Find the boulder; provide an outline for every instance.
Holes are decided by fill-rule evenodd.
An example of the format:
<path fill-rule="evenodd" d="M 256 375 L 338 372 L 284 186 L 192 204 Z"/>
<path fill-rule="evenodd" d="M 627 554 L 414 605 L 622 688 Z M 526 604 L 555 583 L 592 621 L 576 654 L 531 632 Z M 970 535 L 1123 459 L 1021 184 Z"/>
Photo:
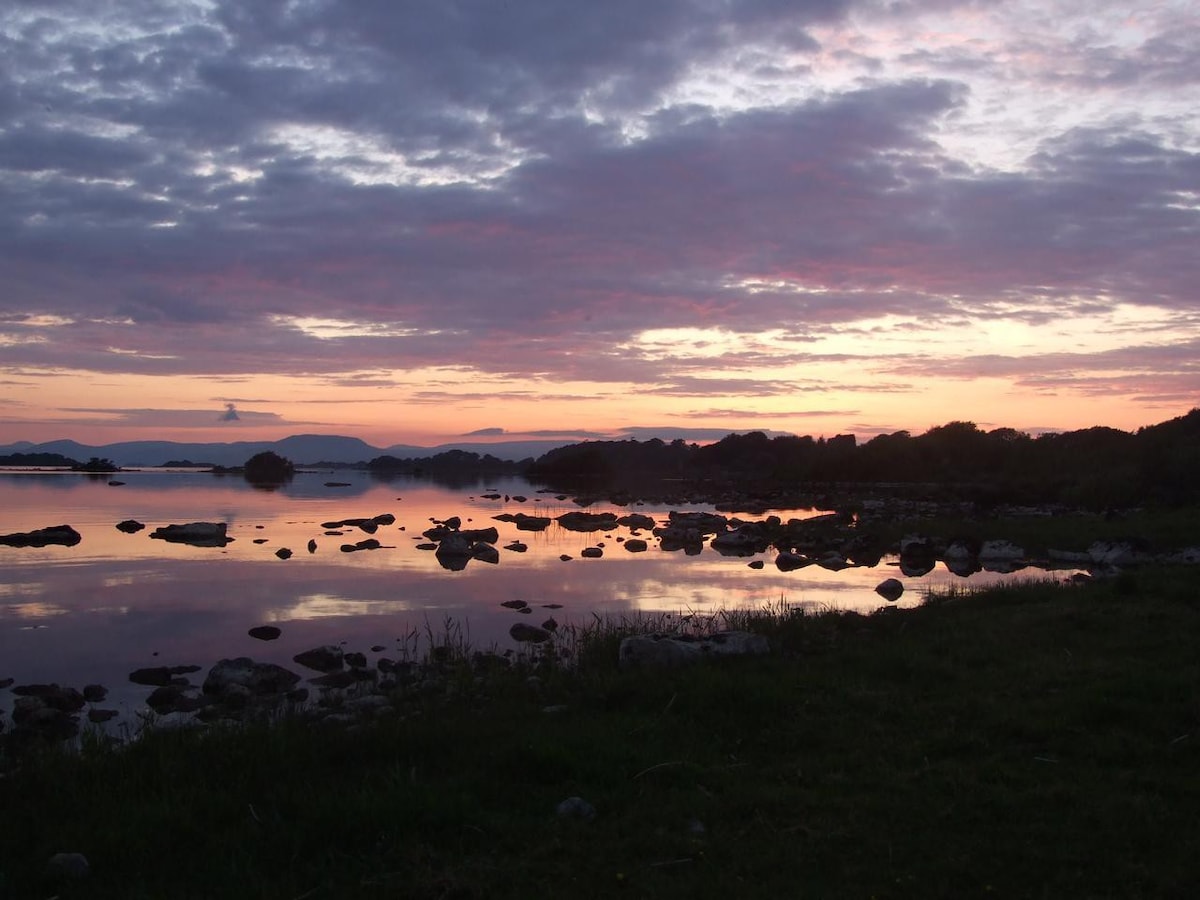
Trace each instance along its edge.
<path fill-rule="evenodd" d="M 294 553 L 288 548 L 280 548 L 276 550 L 275 554 L 279 559 L 284 560 L 289 559 Z"/>
<path fill-rule="evenodd" d="M 152 532 L 149 537 L 175 543 L 182 543 L 202 547 L 223 547 L 234 539 L 227 536 L 227 523 L 194 522 L 183 524 L 173 524 L 161 527 Z"/>
<path fill-rule="evenodd" d="M 617 516 L 612 513 L 590 513 L 582 511 L 571 511 L 557 517 L 557 521 L 561 527 L 570 531 L 588 533 L 603 530 L 609 530 L 617 527 Z"/>
<path fill-rule="evenodd" d="M 136 533 L 142 530 L 146 527 L 143 523 L 130 519 L 126 519 L 114 526 L 119 530 L 128 534 Z"/>
<path fill-rule="evenodd" d="M 19 697 L 36 699 L 44 707 L 70 713 L 77 711 L 85 705 L 85 698 L 81 693 L 73 688 L 62 687 L 56 683 L 51 684 L 36 684 L 20 685 L 12 688 L 12 692 Z M 15 710 L 12 718 L 17 719 Z"/>
<path fill-rule="evenodd" d="M 583 549 L 580 554 L 582 558 L 601 558 L 603 555 L 603 549 L 597 546 L 590 546 Z"/>
<path fill-rule="evenodd" d="M 983 542 L 978 554 L 981 559 L 999 561 L 1016 561 L 1024 558 L 1025 552 L 1022 548 L 1007 540 L 991 540 Z"/>
<path fill-rule="evenodd" d="M 51 545 L 72 546 L 77 545 L 81 539 L 81 535 L 69 525 L 59 525 L 39 529 L 29 532 L 0 535 L 0 544 L 15 547 L 31 547 L 38 548 Z"/>
<path fill-rule="evenodd" d="M 293 656 L 294 662 L 316 671 L 327 672 L 341 670 L 344 665 L 344 655 L 341 648 L 335 645 L 326 645 L 307 650 Z"/>
<path fill-rule="evenodd" d="M 630 538 L 624 542 L 623 546 L 627 551 L 632 553 L 643 552 L 648 549 L 648 545 L 645 540 L 638 538 Z"/>
<path fill-rule="evenodd" d="M 761 655 L 769 652 L 769 642 L 765 636 L 743 631 L 723 631 L 701 638 L 680 635 L 654 634 L 630 636 L 622 639 L 619 648 L 618 663 L 621 668 L 663 668 L 683 665 L 718 656 Z"/>
<path fill-rule="evenodd" d="M 617 519 L 618 524 L 631 530 L 652 530 L 657 524 L 653 517 L 643 514 L 632 513 L 622 516 Z"/>
<path fill-rule="evenodd" d="M 205 694 L 223 696 L 230 693 L 236 688 L 243 688 L 256 695 L 283 693 L 291 689 L 300 679 L 299 675 L 274 663 L 258 663 L 246 656 L 233 659 L 222 659 L 211 668 L 201 688 Z"/>
<path fill-rule="evenodd" d="M 894 602 L 900 599 L 905 590 L 903 584 L 899 579 L 893 578 L 889 578 L 876 585 L 875 592 L 889 602 Z"/>
<path fill-rule="evenodd" d="M 782 551 L 776 557 L 775 564 L 780 571 L 787 572 L 794 571 L 812 564 L 812 560 L 800 554 L 790 551 Z"/>
<path fill-rule="evenodd" d="M 499 551 L 495 547 L 488 543 L 480 541 L 475 543 L 472 547 L 472 558 L 490 564 L 499 564 Z"/>
<path fill-rule="evenodd" d="M 263 625 L 250 628 L 247 634 L 253 638 L 264 641 L 270 641 L 278 639 L 282 633 L 279 627 L 271 625 Z"/>

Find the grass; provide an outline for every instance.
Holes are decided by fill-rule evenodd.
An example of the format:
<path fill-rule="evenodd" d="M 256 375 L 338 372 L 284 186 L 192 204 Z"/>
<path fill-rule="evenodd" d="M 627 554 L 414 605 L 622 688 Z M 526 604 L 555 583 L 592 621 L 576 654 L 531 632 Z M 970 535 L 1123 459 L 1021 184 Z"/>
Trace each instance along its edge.
<path fill-rule="evenodd" d="M 1187 571 L 1160 570 L 1073 588 L 1041 584 L 935 596 L 918 608 L 873 614 L 792 612 L 783 607 L 685 623 L 685 627 L 743 626 L 769 634 L 776 653 L 651 674 L 619 671 L 614 664 L 620 634 L 637 623 L 598 621 L 559 638 L 578 664 L 537 663 L 498 669 L 486 678 L 464 675 L 465 645 L 452 640 L 443 691 L 399 698 L 396 714 L 352 728 L 316 728 L 297 719 L 200 733 L 154 732 L 121 749 L 93 740 L 80 753 L 46 752 L 0 781 L 0 897 L 133 898 L 527 897 L 531 896 L 1190 897 L 1200 888 L 1200 831 L 1194 825 L 1200 797 L 1200 600 Z M 83 852 L 93 873 L 79 883 L 51 883 L 44 862 L 57 851 Z M 558 818 L 555 807 L 570 796 L 581 796 L 598 810 L 591 820 Z"/>
<path fill-rule="evenodd" d="M 1011 540 L 1024 548 L 1029 556 L 1044 557 L 1049 549 L 1083 552 L 1095 541 L 1129 541 L 1135 546 L 1166 552 L 1197 545 L 1200 534 L 1200 507 L 1184 507 L 1176 509 L 1133 510 L 1110 514 L 1080 511 L 1072 514 L 1007 516 L 967 520 L 955 515 L 914 517 L 886 523 L 871 523 L 868 527 L 893 543 L 906 533 L 937 535 L 948 539 L 970 537 L 980 540 Z"/>

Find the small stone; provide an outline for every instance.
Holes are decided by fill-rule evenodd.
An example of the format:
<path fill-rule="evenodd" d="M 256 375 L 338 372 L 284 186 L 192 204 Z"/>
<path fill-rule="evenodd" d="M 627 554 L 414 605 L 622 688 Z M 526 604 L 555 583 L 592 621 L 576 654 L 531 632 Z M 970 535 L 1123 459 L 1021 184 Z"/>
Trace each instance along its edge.
<path fill-rule="evenodd" d="M 583 549 L 580 555 L 584 558 L 601 558 L 603 555 L 603 549 L 598 546 L 590 546 Z"/>
<path fill-rule="evenodd" d="M 275 555 L 281 560 L 285 560 L 289 558 L 293 555 L 291 550 L 287 548 L 281 548 L 276 551 Z"/>
<path fill-rule="evenodd" d="M 527 601 L 521 600 L 508 600 L 501 602 L 501 607 L 517 610 L 525 609 L 528 605 Z"/>
<path fill-rule="evenodd" d="M 307 545 L 308 552 L 311 554 L 316 552 L 317 547 L 317 543 L 314 539 L 310 539 Z"/>
<path fill-rule="evenodd" d="M 263 625 L 250 628 L 247 634 L 253 638 L 264 641 L 270 641 L 278 639 L 281 635 L 281 629 L 275 626 L 269 625 Z"/>

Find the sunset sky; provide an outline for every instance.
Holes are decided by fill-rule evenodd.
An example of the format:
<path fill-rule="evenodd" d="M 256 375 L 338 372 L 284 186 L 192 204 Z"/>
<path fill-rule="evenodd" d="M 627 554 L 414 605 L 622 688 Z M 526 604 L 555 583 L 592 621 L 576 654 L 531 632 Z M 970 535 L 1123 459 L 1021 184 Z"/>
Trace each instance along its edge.
<path fill-rule="evenodd" d="M 716 436 L 755 429 L 818 435 L 922 430 L 957 418 L 1037 432 L 1103 425 L 1133 430 L 1200 407 L 1200 17 L 1194 0 L 1130 3 L 919 0 L 341 0 L 7 0 L 0 8 L 0 441 L 257 440 L 311 432 L 358 436 L 378 446 L 477 439 Z"/>

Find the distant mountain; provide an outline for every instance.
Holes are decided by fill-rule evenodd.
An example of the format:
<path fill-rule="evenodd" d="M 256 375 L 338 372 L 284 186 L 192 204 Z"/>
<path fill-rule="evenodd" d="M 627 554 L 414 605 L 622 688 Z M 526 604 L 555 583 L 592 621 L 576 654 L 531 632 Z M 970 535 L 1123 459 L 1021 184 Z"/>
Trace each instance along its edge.
<path fill-rule="evenodd" d="M 428 457 L 450 450 L 489 454 L 501 459 L 516 460 L 538 456 L 565 443 L 552 441 L 515 441 L 495 443 L 456 443 L 428 447 L 397 445 L 385 448 L 374 447 L 357 438 L 334 435 L 303 434 L 272 441 L 218 443 L 194 443 L 163 441 L 133 441 L 94 446 L 84 445 L 72 440 L 59 440 L 36 444 L 24 441 L 0 447 L 0 453 L 54 453 L 82 461 L 95 457 L 110 459 L 121 466 L 158 466 L 170 461 L 188 460 L 193 462 L 238 467 L 259 452 L 273 451 L 301 466 L 320 462 L 349 464 L 369 461 L 377 456 L 388 455 L 403 459 Z"/>

